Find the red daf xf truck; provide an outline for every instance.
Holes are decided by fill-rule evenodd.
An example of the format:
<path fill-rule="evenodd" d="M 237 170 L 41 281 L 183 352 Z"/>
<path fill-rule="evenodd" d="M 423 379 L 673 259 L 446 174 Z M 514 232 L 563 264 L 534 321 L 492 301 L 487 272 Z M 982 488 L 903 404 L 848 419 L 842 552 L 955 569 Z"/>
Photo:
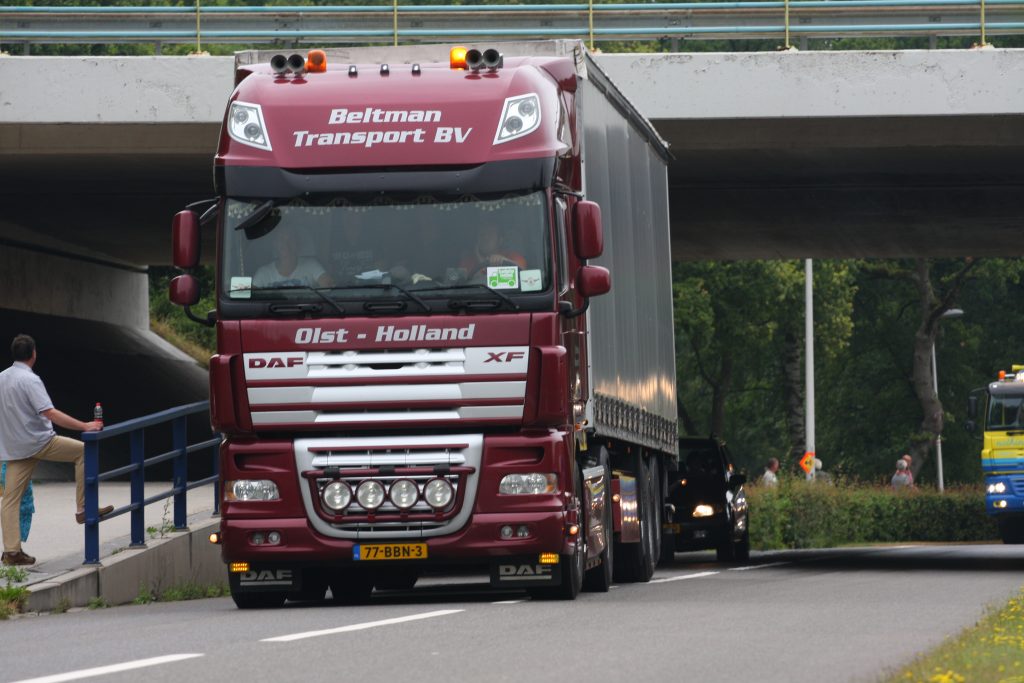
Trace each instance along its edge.
<path fill-rule="evenodd" d="M 210 362 L 211 419 L 224 438 L 219 459 L 223 502 L 219 536 L 233 599 L 241 608 L 278 606 L 288 599 L 363 600 L 375 589 L 411 588 L 422 573 L 458 566 L 488 570 L 494 586 L 521 587 L 537 597 L 573 599 L 582 588 L 604 592 L 613 581 L 647 581 L 659 555 L 667 466 L 678 451 L 665 144 L 577 41 L 555 41 L 461 48 L 430 46 L 318 51 L 288 56 L 260 51 L 240 52 L 214 167 L 217 198 L 174 217 L 174 264 L 186 270 L 199 264 L 200 226 L 216 227 L 216 311 L 201 319 L 186 308 L 199 300 L 197 279 L 189 272 L 172 281 L 170 298 L 197 319 L 217 327 L 217 353 Z"/>

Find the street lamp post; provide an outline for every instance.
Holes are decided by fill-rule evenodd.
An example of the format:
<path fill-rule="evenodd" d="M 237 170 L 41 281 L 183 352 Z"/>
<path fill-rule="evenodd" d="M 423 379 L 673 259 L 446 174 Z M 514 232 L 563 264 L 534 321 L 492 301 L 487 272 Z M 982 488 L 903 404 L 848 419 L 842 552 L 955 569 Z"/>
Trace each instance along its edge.
<path fill-rule="evenodd" d="M 940 493 L 944 492 L 944 479 L 942 453 L 942 436 L 940 431 L 936 438 L 937 485 Z M 938 385 L 936 355 L 935 340 L 933 339 L 931 350 L 931 360 L 933 376 L 933 387 L 937 399 L 938 397 Z M 946 311 L 940 316 L 940 319 L 949 318 L 958 318 L 964 315 L 963 310 L 954 308 Z"/>

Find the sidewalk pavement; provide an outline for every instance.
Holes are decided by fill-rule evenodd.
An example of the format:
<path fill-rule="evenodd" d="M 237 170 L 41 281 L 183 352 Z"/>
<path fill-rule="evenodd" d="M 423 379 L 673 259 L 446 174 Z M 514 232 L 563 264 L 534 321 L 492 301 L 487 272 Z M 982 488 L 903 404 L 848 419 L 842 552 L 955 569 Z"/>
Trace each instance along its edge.
<path fill-rule="evenodd" d="M 36 564 L 25 568 L 29 571 L 28 585 L 53 580 L 57 577 L 83 568 L 84 552 L 84 525 L 77 524 L 75 517 L 75 486 L 72 482 L 33 481 L 33 489 L 36 512 L 33 516 L 28 540 L 22 543 L 23 551 L 36 558 Z M 130 512 L 100 522 L 99 529 L 101 562 L 127 548 L 131 541 Z M 187 498 L 188 523 L 190 527 L 206 524 L 213 519 L 214 487 L 213 483 L 188 491 Z M 130 504 L 130 484 L 126 482 L 101 482 L 99 490 L 99 506 L 112 505 L 116 508 Z M 144 527 L 159 529 L 166 523 L 173 525 L 173 497 L 151 504 L 144 509 Z M 144 496 L 149 497 L 171 489 L 171 482 L 146 482 Z M 147 532 L 144 540 L 147 544 L 162 537 L 158 530 L 155 534 Z"/>

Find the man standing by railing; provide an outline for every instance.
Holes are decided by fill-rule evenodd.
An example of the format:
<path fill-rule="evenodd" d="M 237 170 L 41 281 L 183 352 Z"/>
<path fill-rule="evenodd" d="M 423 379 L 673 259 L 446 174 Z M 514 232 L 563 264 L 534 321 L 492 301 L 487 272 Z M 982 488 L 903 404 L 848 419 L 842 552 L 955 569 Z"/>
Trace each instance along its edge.
<path fill-rule="evenodd" d="M 84 447 L 81 441 L 56 435 L 52 423 L 67 429 L 82 431 L 99 431 L 102 427 L 101 421 L 83 422 L 71 417 L 55 408 L 41 380 L 32 370 L 37 358 L 34 339 L 27 335 L 18 335 L 13 340 L 11 350 L 14 363 L 0 374 L 0 460 L 7 462 L 7 477 L 0 513 L 4 551 L 1 558 L 4 565 L 32 565 L 36 560 L 22 551 L 19 524 L 19 509 L 22 497 L 36 464 L 41 460 L 75 463 L 77 509 L 76 520 L 84 524 Z M 100 517 L 114 510 L 111 505 L 99 510 Z"/>

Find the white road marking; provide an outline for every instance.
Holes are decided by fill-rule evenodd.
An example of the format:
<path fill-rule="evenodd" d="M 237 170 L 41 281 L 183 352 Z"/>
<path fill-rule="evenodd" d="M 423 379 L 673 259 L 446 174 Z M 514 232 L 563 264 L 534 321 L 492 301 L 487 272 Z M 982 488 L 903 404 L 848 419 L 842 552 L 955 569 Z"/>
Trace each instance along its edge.
<path fill-rule="evenodd" d="M 513 600 L 496 601 L 491 604 L 499 605 L 516 604 L 521 603 L 525 601 L 524 599 L 517 599 Z"/>
<path fill-rule="evenodd" d="M 16 683 L 59 683 L 115 673 L 164 664 L 205 656 L 201 654 L 175 654 L 132 661 L 111 665 L 79 670 L 70 672 L 22 680 Z"/>
<path fill-rule="evenodd" d="M 289 642 L 302 639 L 358 631 L 383 626 L 391 625 L 449 615 L 465 611 L 459 608 L 452 610 L 442 610 L 370 622 L 314 631 L 310 631 L 263 639 L 259 642 Z"/>
<path fill-rule="evenodd" d="M 707 572 L 702 572 L 656 579 L 649 581 L 652 584 L 669 582 L 703 577 L 715 575 L 719 573 L 718 571 L 711 571 Z"/>
<path fill-rule="evenodd" d="M 746 566 L 729 568 L 730 571 L 746 571 L 791 564 L 790 562 L 773 562 L 775 563 L 770 563 L 755 565 L 750 565 Z"/>

